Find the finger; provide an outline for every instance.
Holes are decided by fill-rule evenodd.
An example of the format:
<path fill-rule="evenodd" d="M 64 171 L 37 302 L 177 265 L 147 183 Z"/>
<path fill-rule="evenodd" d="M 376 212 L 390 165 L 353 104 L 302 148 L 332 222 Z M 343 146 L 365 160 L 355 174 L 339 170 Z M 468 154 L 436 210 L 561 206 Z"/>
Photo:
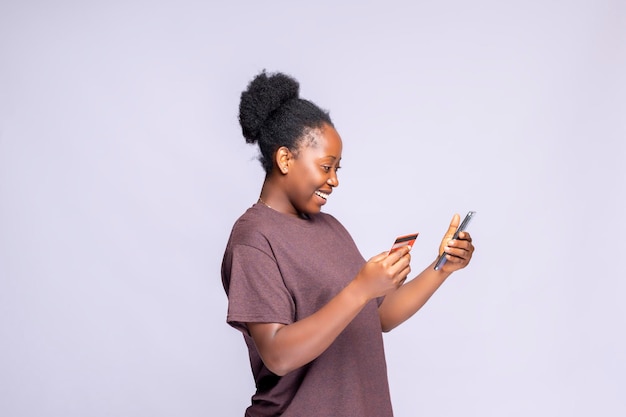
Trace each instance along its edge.
<path fill-rule="evenodd" d="M 403 256 L 398 259 L 393 259 L 392 257 L 395 253 L 391 255 L 381 263 L 386 268 L 387 272 L 391 278 L 395 281 L 397 280 L 399 275 L 401 275 L 406 268 L 410 266 L 410 255 L 407 253 Z"/>
<path fill-rule="evenodd" d="M 460 240 L 464 240 L 469 242 L 473 242 L 472 241 L 471 235 L 467 232 L 460 232 L 458 236 L 459 241 Z"/>
<path fill-rule="evenodd" d="M 455 239 L 447 242 L 446 246 L 448 247 L 455 248 L 464 249 L 469 251 L 473 249 L 473 246 L 471 242 L 472 241 L 460 239 Z"/>
<path fill-rule="evenodd" d="M 400 268 L 404 268 L 410 265 L 411 257 L 412 256 L 408 253 L 407 253 L 398 260 L 394 265 L 395 267 Z"/>
<path fill-rule="evenodd" d="M 398 287 L 404 284 L 404 283 L 408 277 L 409 274 L 411 270 L 410 266 L 406 266 L 401 272 L 399 275 L 400 278 L 398 282 Z"/>
<path fill-rule="evenodd" d="M 388 253 L 388 257 L 391 262 L 395 263 L 404 256 L 405 256 L 410 252 L 411 248 L 411 246 L 407 245 L 406 246 L 400 247 L 391 252 Z"/>
<path fill-rule="evenodd" d="M 400 280 L 397 286 L 397 288 L 401 287 L 405 282 L 407 277 L 404 277 L 404 278 Z"/>
<path fill-rule="evenodd" d="M 446 257 L 447 263 L 443 266 L 447 265 L 449 270 L 451 267 L 453 271 L 462 268 L 467 265 L 468 265 L 469 261 L 468 259 L 460 258 L 446 253 Z"/>
<path fill-rule="evenodd" d="M 471 255 L 473 247 L 472 247 L 470 242 L 464 241 L 450 241 L 444 249 L 445 253 L 454 257 L 462 259 L 470 259 Z"/>
<path fill-rule="evenodd" d="M 454 248 L 450 248 L 446 250 L 446 257 L 449 261 L 451 257 L 452 258 L 456 260 L 468 260 L 470 252 L 464 249 Z"/>
<path fill-rule="evenodd" d="M 456 252 L 446 253 L 446 258 L 448 262 L 453 265 L 455 264 L 461 267 L 468 265 L 472 257 L 472 252 Z"/>

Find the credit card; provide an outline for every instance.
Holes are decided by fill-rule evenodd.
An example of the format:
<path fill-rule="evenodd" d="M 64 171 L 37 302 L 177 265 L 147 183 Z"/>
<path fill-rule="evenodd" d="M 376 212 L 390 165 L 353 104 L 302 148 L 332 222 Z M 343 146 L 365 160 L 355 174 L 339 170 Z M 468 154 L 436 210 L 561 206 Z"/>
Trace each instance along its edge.
<path fill-rule="evenodd" d="M 414 243 L 419 234 L 420 233 L 413 233 L 415 234 L 410 234 L 397 237 L 395 241 L 390 250 L 390 253 L 395 251 L 404 246 L 413 246 Z"/>

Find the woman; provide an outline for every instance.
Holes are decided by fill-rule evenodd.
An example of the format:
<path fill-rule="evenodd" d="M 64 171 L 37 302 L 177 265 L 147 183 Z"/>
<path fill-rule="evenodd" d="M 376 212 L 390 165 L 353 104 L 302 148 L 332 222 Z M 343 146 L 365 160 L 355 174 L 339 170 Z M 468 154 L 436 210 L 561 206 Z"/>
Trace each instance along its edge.
<path fill-rule="evenodd" d="M 258 201 L 235 222 L 225 252 L 222 267 L 222 281 L 228 297 L 228 323 L 242 332 L 249 351 L 250 362 L 257 389 L 245 416 L 366 416 L 379 417 L 392 416 L 383 346 L 382 333 L 391 330 L 417 312 L 451 273 L 467 265 L 474 250 L 469 233 L 461 233 L 457 240 L 450 240 L 459 223 L 459 217 L 455 214 L 438 252 L 447 252 L 447 263 L 437 272 L 432 265 L 411 281 L 404 283 L 410 271 L 410 246 L 393 252 L 384 252 L 365 262 L 349 234 L 336 219 L 320 210 L 339 183 L 337 175 L 341 159 L 342 141 L 327 113 L 309 101 L 299 98 L 299 83 L 292 78 L 281 73 L 269 74 L 261 72 L 241 95 L 239 119 L 246 142 L 259 144 L 261 162 L 266 174 Z"/>

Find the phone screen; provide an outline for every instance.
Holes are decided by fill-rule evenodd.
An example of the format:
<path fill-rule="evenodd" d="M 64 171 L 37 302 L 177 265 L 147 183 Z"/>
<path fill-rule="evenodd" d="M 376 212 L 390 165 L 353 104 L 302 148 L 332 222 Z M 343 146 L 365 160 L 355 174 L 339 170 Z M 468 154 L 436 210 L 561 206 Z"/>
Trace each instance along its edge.
<path fill-rule="evenodd" d="M 476 213 L 475 211 L 469 211 L 466 216 L 457 229 L 451 240 L 457 239 L 460 232 L 465 231 L 471 221 L 473 217 Z M 438 270 L 445 264 L 447 260 L 445 256 L 445 251 L 438 259 L 434 269 Z"/>

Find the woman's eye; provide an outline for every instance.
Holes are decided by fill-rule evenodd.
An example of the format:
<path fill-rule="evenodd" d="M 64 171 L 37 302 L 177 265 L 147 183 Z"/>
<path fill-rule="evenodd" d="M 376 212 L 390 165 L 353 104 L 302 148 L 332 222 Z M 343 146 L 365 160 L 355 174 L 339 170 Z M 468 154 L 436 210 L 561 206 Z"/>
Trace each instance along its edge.
<path fill-rule="evenodd" d="M 329 166 L 322 166 L 323 171 L 326 173 L 330 172 L 331 167 Z"/>

